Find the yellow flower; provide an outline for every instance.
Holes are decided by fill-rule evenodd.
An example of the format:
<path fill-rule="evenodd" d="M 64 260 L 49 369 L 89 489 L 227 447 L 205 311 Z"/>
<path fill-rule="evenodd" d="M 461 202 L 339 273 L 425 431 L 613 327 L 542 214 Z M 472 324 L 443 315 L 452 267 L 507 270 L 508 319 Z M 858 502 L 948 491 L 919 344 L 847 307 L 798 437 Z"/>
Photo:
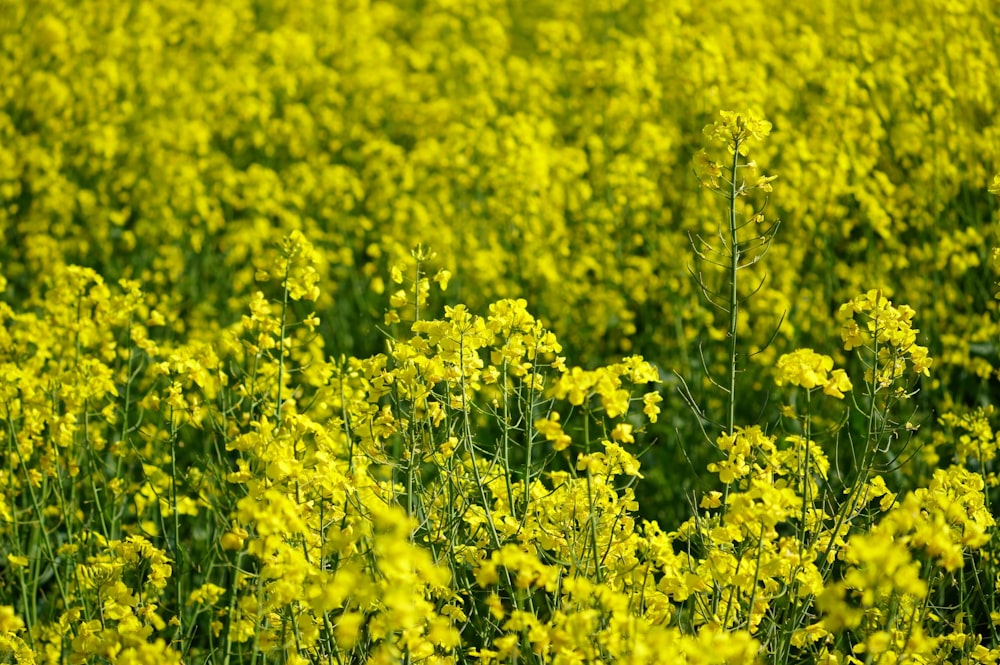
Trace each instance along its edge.
<path fill-rule="evenodd" d="M 832 372 L 829 379 L 823 387 L 823 393 L 843 400 L 846 392 L 852 389 L 852 385 L 845 371 L 841 369 L 837 369 Z"/>
<path fill-rule="evenodd" d="M 11 553 L 7 555 L 7 560 L 12 569 L 16 570 L 18 569 L 27 567 L 29 564 L 29 559 L 25 556 L 15 555 Z"/>
<path fill-rule="evenodd" d="M 697 152 L 694 158 L 695 171 L 703 185 L 706 185 L 712 188 L 718 188 L 718 180 L 722 174 L 721 165 L 710 158 L 706 152 L 704 150 Z"/>
<path fill-rule="evenodd" d="M 405 290 L 400 289 L 394 292 L 390 297 L 390 306 L 398 309 L 406 306 L 407 302 L 407 295 Z"/>
<path fill-rule="evenodd" d="M 433 278 L 435 282 L 437 282 L 441 290 L 443 291 L 447 290 L 452 274 L 450 271 L 444 269 L 440 269 Z"/>
<path fill-rule="evenodd" d="M 502 601 L 496 593 L 491 592 L 487 599 L 487 604 L 489 608 L 491 616 L 498 621 L 504 618 L 506 611 Z"/>
<path fill-rule="evenodd" d="M 643 394 L 643 411 L 646 415 L 651 423 L 656 423 L 659 415 L 661 411 L 658 405 L 662 401 L 662 397 L 658 392 L 654 391 Z"/>
<path fill-rule="evenodd" d="M 790 353 L 782 355 L 777 361 L 775 383 L 780 386 L 788 383 L 810 389 L 826 383 L 827 373 L 833 368 L 833 360 L 828 356 L 815 353 L 812 349 L 800 349 Z"/>
<path fill-rule="evenodd" d="M 701 498 L 700 507 L 708 509 L 717 508 L 721 505 L 722 493 L 717 491 L 713 490 Z"/>
<path fill-rule="evenodd" d="M 749 151 L 749 145 L 761 141 L 769 135 L 772 127 L 771 123 L 758 117 L 751 111 L 738 112 L 728 111 L 720 111 L 720 119 L 714 123 L 705 127 L 704 133 L 712 140 L 727 146 L 731 152 L 737 152 L 741 155 L 747 155 Z"/>
<path fill-rule="evenodd" d="M 227 531 L 220 537 L 220 544 L 224 550 L 233 551 L 241 549 L 248 534 L 243 528 L 236 528 L 233 530 Z"/>
<path fill-rule="evenodd" d="M 24 628 L 24 622 L 16 615 L 12 606 L 5 605 L 0 607 L 0 634 L 5 632 L 14 633 L 21 632 Z"/>
<path fill-rule="evenodd" d="M 553 443 L 553 449 L 557 451 L 563 451 L 571 445 L 572 441 L 571 437 L 565 434 L 559 421 L 561 416 L 556 412 L 553 412 L 549 418 L 545 418 L 535 421 L 535 428 L 545 436 L 546 440 Z"/>
<path fill-rule="evenodd" d="M 339 646 L 346 650 L 352 649 L 359 639 L 361 634 L 361 629 L 364 622 L 364 615 L 358 612 L 352 612 L 342 613 L 335 622 L 334 629 L 334 635 Z"/>
<path fill-rule="evenodd" d="M 635 440 L 632 434 L 633 426 L 627 423 L 618 423 L 611 432 L 611 438 L 622 443 L 634 443 Z"/>
<path fill-rule="evenodd" d="M 824 394 L 843 399 L 845 392 L 851 390 L 852 385 L 844 369 L 833 370 L 833 358 L 817 353 L 806 347 L 781 356 L 776 363 L 775 383 L 779 386 L 787 384 L 799 386 L 809 390 L 822 386 Z"/>
<path fill-rule="evenodd" d="M 188 604 L 202 604 L 208 606 L 214 605 L 226 590 L 219 586 L 212 583 L 206 583 L 189 594 Z"/>

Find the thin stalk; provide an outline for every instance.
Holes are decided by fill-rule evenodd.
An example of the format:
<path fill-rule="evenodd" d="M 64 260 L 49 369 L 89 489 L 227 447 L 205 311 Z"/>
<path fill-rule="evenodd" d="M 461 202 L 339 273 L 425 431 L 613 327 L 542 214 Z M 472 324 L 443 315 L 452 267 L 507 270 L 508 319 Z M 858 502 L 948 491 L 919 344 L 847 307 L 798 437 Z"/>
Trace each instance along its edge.
<path fill-rule="evenodd" d="M 737 335 L 739 311 L 738 284 L 738 274 L 741 258 L 736 209 L 736 202 L 739 190 L 737 186 L 737 174 L 739 166 L 739 141 L 734 144 L 730 175 L 730 190 L 728 195 L 729 211 L 729 249 L 730 261 L 729 268 L 730 288 L 729 297 L 728 362 L 727 366 L 728 376 L 726 434 L 733 437 L 735 429 L 736 381 L 738 366 Z M 724 518 L 727 509 L 730 484 L 725 484 L 723 491 L 721 514 Z"/>
<path fill-rule="evenodd" d="M 172 510 L 173 545 L 178 572 L 176 587 L 177 603 L 178 611 L 182 611 L 184 604 L 182 584 L 185 559 L 185 552 L 180 541 L 180 528 L 177 495 L 177 481 L 178 477 L 177 464 L 177 441 L 179 433 L 175 415 L 175 409 L 171 405 L 169 415 L 171 424 L 170 441 L 170 473 L 171 477 L 170 490 L 170 499 Z M 180 636 L 182 629 L 182 625 L 178 625 L 174 637 Z"/>
<path fill-rule="evenodd" d="M 592 550 L 595 576 L 599 584 L 604 582 L 601 567 L 601 563 L 598 553 L 599 548 L 598 544 L 597 523 L 599 516 L 596 510 L 594 510 L 594 503 L 591 480 L 592 476 L 590 469 L 588 467 L 586 478 L 587 493 L 588 503 L 591 507 L 591 513 L 589 517 L 590 529 L 590 535 L 592 543 Z"/>
<path fill-rule="evenodd" d="M 729 270 L 730 276 L 729 315 L 728 384 L 726 433 L 732 436 L 735 426 L 736 381 L 737 367 L 737 331 L 739 308 L 737 284 L 741 256 L 737 221 L 736 202 L 738 195 L 737 177 L 739 156 L 739 141 L 734 145 L 731 169 L 729 200 L 729 227 L 730 259 Z"/>
<path fill-rule="evenodd" d="M 535 377 L 538 361 L 538 335 L 535 339 L 535 350 L 531 375 L 529 383 L 526 413 L 525 436 L 526 441 L 524 483 L 524 510 L 522 518 L 522 526 L 527 520 L 531 496 L 530 491 L 532 456 L 532 446 L 534 438 L 534 399 Z"/>
<path fill-rule="evenodd" d="M 799 551 L 800 563 L 805 553 L 806 541 L 806 523 L 808 506 L 813 504 L 810 497 L 811 455 L 811 391 L 807 389 L 806 394 L 806 412 L 803 425 L 804 443 L 804 462 L 802 472 L 802 490 L 801 533 L 799 540 L 800 547 Z"/>
<path fill-rule="evenodd" d="M 291 259 L 290 256 L 286 263 L 284 279 L 283 297 L 281 310 L 278 355 L 277 396 L 276 400 L 275 415 L 276 429 L 281 428 L 282 410 L 282 393 L 284 369 L 284 354 L 285 352 L 284 343 L 286 331 L 286 324 L 289 296 L 288 280 L 291 268 Z"/>
<path fill-rule="evenodd" d="M 122 418 L 120 434 L 120 445 L 124 446 L 129 434 L 129 414 L 132 403 L 133 363 L 135 356 L 136 345 L 132 341 L 131 333 L 133 325 L 133 315 L 130 313 L 126 329 L 125 338 L 128 344 L 128 355 L 126 363 L 123 402 L 121 410 Z M 116 501 L 114 496 L 111 497 L 113 516 L 109 538 L 114 541 L 120 537 L 121 527 L 121 520 L 117 518 L 124 513 L 124 503 L 126 499 L 126 492 L 121 492 L 121 499 Z M 117 454 L 115 477 L 121 477 L 123 456 Z"/>

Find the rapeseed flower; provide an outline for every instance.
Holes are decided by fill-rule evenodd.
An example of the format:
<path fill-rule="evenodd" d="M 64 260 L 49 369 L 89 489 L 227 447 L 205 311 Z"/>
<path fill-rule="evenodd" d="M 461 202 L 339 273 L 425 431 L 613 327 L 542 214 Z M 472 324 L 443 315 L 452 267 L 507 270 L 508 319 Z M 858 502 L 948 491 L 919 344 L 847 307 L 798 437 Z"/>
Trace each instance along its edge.
<path fill-rule="evenodd" d="M 109 3 L 11 2 L 1 23 L 0 222 L 6 240 L 0 258 L 0 414 L 6 434 L 0 471 L 0 659 L 16 662 L 345 661 L 446 663 L 468 658 L 576 662 L 783 662 L 997 661 L 989 580 L 996 578 L 991 502 L 997 481 L 991 413 L 944 416 L 939 429 L 899 406 L 933 365 L 945 368 L 912 405 L 938 400 L 941 414 L 991 401 L 997 324 L 983 273 L 996 209 L 982 191 L 997 193 L 996 57 L 990 14 L 973 1 L 929 13 L 917 3 L 842 11 L 718 3 L 693 13 L 674 4 L 599 2 L 583 13 L 543 0 L 524 13 L 500 3 L 266 3 Z M 707 140 L 732 150 L 733 174 L 704 152 L 694 158 L 700 182 L 734 186 L 745 235 L 722 240 L 756 284 L 765 245 L 777 259 L 754 299 L 742 285 L 732 293 L 743 319 L 723 331 L 685 273 L 687 231 L 715 239 L 718 220 L 686 171 L 707 118 Z M 717 427 L 718 395 L 705 398 L 719 362 L 698 340 L 736 340 L 728 421 Z M 863 390 L 819 350 L 836 329 L 867 373 Z M 776 426 L 757 394 L 768 371 L 779 384 L 802 387 Z M 845 400 L 849 415 L 834 422 L 807 398 L 816 389 Z M 794 228 L 773 244 L 760 207 L 767 201 Z M 770 201 L 773 178 L 757 169 L 766 156 L 796 188 Z M 771 123 L 748 111 L 705 115 L 736 90 L 740 108 L 767 108 Z M 911 308 L 892 305 L 886 294 L 910 297 L 931 335 L 923 347 Z M 657 390 L 661 366 L 684 388 L 687 412 L 673 390 Z M 836 314 L 820 305 L 861 293 Z M 384 336 L 371 315 L 386 308 Z M 750 86 L 767 66 L 769 86 Z"/>
<path fill-rule="evenodd" d="M 815 352 L 811 349 L 800 349 L 788 354 L 783 355 L 777 359 L 775 381 L 777 385 L 791 384 L 810 390 L 821 386 L 824 393 L 843 400 L 845 391 L 851 390 L 852 385 L 845 371 L 841 369 L 833 370 L 833 358 Z"/>

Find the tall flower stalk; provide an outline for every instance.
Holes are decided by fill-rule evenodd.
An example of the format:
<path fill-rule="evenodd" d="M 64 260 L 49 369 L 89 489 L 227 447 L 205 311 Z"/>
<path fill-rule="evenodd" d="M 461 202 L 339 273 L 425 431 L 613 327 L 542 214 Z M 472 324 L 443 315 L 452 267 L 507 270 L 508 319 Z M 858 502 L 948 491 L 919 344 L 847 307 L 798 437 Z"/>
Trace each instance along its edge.
<path fill-rule="evenodd" d="M 726 376 L 720 381 L 710 377 L 726 394 L 726 414 L 723 426 L 726 434 L 732 435 L 736 426 L 737 377 L 742 361 L 739 350 L 738 328 L 741 305 L 762 287 L 763 279 L 746 296 L 740 297 L 739 273 L 757 263 L 767 252 L 779 226 L 779 220 L 767 220 L 764 215 L 766 200 L 746 215 L 740 213 L 740 200 L 755 191 L 770 192 L 775 176 L 758 174 L 756 162 L 750 158 L 750 148 L 770 134 L 771 123 L 748 112 L 721 111 L 719 120 L 705 127 L 704 132 L 712 143 L 724 145 L 729 154 L 726 164 L 716 161 L 704 150 L 695 159 L 697 173 L 702 185 L 725 199 L 727 207 L 725 227 L 720 223 L 717 238 L 710 241 L 699 234 L 691 234 L 691 246 L 699 260 L 724 270 L 727 279 L 722 286 L 712 286 L 700 270 L 690 269 L 707 301 L 728 315 Z"/>

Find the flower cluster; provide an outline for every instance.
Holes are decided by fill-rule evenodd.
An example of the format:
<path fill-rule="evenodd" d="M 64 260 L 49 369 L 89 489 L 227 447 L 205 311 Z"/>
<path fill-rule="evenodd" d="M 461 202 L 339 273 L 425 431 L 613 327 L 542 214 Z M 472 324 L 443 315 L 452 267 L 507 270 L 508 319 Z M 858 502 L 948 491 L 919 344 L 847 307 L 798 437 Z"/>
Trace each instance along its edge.
<path fill-rule="evenodd" d="M 772 126 L 770 122 L 758 117 L 753 112 L 741 113 L 730 111 L 721 111 L 719 120 L 713 124 L 705 127 L 704 132 L 706 136 L 710 141 L 724 145 L 732 152 L 745 156 L 749 153 L 749 147 L 769 136 Z"/>
<path fill-rule="evenodd" d="M 841 336 L 845 349 L 864 348 L 872 357 L 876 366 L 866 374 L 866 382 L 876 384 L 876 390 L 890 386 L 908 370 L 915 375 L 928 375 L 932 360 L 929 356 L 927 348 L 916 343 L 918 330 L 911 326 L 915 311 L 905 304 L 897 308 L 879 290 L 871 290 L 839 307 L 837 319 L 841 326 Z"/>
<path fill-rule="evenodd" d="M 776 363 L 775 383 L 780 386 L 787 384 L 798 386 L 810 390 L 821 386 L 823 393 L 843 400 L 845 392 L 851 390 L 852 385 L 844 369 L 833 369 L 833 358 L 817 353 L 811 349 L 800 349 L 781 356 Z"/>

